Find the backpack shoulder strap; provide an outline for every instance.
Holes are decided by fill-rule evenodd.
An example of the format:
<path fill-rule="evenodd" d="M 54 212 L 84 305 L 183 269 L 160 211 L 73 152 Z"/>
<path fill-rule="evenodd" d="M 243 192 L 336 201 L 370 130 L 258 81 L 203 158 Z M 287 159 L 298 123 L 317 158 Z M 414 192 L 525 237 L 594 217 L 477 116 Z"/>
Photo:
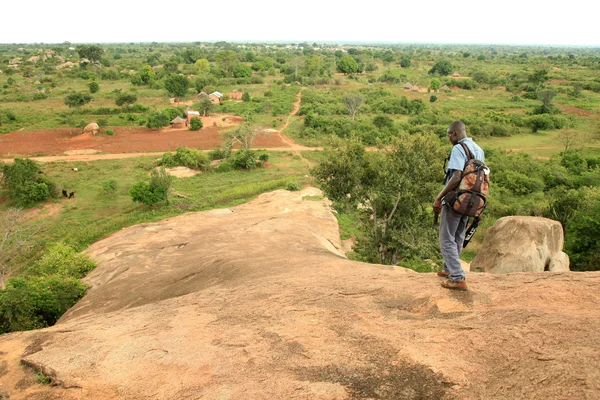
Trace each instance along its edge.
<path fill-rule="evenodd" d="M 467 160 L 469 160 L 474 159 L 474 158 L 471 152 L 468 147 L 467 145 L 462 142 L 459 142 L 459 143 L 462 147 L 464 151 L 466 156 L 467 156 Z"/>

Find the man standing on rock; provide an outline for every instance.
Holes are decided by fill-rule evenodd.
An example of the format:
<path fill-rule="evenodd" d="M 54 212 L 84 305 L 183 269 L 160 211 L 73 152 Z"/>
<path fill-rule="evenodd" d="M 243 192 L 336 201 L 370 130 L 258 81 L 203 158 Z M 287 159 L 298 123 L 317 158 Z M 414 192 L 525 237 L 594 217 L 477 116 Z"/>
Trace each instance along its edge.
<path fill-rule="evenodd" d="M 448 128 L 447 135 L 453 146 L 446 171 L 445 185 L 434 201 L 433 208 L 435 213 L 441 213 L 439 232 L 440 249 L 444 260 L 444 270 L 438 272 L 438 276 L 446 278 L 441 284 L 444 288 L 460 290 L 467 290 L 466 276 L 460 262 L 459 256 L 462 251 L 468 217 L 458 213 L 444 203 L 444 197 L 459 185 L 465 164 L 469 158 L 462 147 L 461 143 L 467 147 L 473 158 L 484 162 L 484 152 L 472 139 L 467 137 L 464 122 L 455 120 Z"/>

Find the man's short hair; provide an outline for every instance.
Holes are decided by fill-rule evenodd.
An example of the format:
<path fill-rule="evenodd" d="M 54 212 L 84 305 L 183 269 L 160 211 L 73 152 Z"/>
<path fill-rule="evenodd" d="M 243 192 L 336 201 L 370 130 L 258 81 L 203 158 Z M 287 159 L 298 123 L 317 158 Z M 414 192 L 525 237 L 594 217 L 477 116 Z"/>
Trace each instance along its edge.
<path fill-rule="evenodd" d="M 449 130 L 450 130 L 454 132 L 466 132 L 465 124 L 461 121 L 455 121 L 450 125 Z"/>

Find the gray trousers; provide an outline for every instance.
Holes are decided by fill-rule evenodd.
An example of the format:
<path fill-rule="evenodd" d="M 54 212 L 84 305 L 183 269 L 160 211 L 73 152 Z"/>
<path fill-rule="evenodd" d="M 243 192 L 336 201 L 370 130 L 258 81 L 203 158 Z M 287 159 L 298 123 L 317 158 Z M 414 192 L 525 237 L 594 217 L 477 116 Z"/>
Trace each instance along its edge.
<path fill-rule="evenodd" d="M 439 239 L 441 252 L 444 260 L 446 272 L 449 272 L 451 281 L 458 281 L 465 280 L 465 273 L 462 268 L 460 263 L 459 256 L 462 250 L 466 232 L 466 228 L 468 220 L 468 216 L 464 216 L 458 213 L 444 205 L 441 210 L 441 214 L 439 232 Z"/>

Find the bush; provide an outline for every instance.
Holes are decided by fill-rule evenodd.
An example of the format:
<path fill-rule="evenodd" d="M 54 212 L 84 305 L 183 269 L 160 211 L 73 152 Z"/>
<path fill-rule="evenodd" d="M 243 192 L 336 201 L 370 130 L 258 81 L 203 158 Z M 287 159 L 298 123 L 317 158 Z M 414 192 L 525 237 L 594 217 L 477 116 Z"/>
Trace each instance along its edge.
<path fill-rule="evenodd" d="M 192 169 L 207 170 L 209 166 L 209 161 L 207 156 L 203 153 L 196 149 L 195 149 L 181 147 L 177 149 L 175 154 L 168 152 L 163 154 L 160 165 L 167 167 L 184 166 Z"/>
<path fill-rule="evenodd" d="M 301 188 L 300 184 L 297 182 L 293 181 L 289 181 L 286 185 L 286 190 L 293 191 L 299 191 Z"/>
<path fill-rule="evenodd" d="M 110 129 L 106 129 L 104 133 L 109 136 L 115 135 L 113 134 L 115 133 L 114 130 Z"/>
<path fill-rule="evenodd" d="M 118 185 L 117 181 L 113 179 L 109 179 L 102 182 L 102 193 L 105 195 L 113 197 L 116 192 L 118 187 Z"/>
<path fill-rule="evenodd" d="M 208 156 L 210 160 L 221 160 L 227 158 L 231 153 L 231 149 L 229 148 L 218 148 L 213 150 L 208 153 Z"/>
<path fill-rule="evenodd" d="M 259 160 L 260 160 L 264 162 L 268 161 L 269 159 L 269 155 L 266 153 L 262 153 L 261 155 L 260 153 Z"/>
<path fill-rule="evenodd" d="M 225 172 L 229 172 L 234 170 L 234 167 L 232 163 L 230 162 L 222 162 L 215 168 L 215 172 L 223 173 Z"/>
<path fill-rule="evenodd" d="M 256 157 L 256 153 L 251 150 L 238 150 L 233 156 L 231 161 L 235 169 L 252 169 L 257 166 Z"/>
<path fill-rule="evenodd" d="M 167 205 L 168 203 L 168 198 L 170 194 L 172 182 L 172 178 L 162 166 L 159 170 L 155 169 L 151 171 L 151 179 L 150 183 L 144 182 L 138 182 L 131 188 L 130 193 L 132 200 L 149 206 L 164 200 Z"/>
<path fill-rule="evenodd" d="M 64 100 L 65 105 L 66 105 L 71 108 L 75 107 L 77 108 L 89 103 L 92 99 L 92 98 L 89 94 L 85 93 L 81 92 L 83 93 L 73 93 L 65 97 Z"/>
<path fill-rule="evenodd" d="M 62 243 L 49 247 L 42 257 L 31 269 L 32 276 L 25 278 L 12 278 L 8 280 L 6 290 L 0 292 L 0 333 L 41 328 L 52 325 L 72 306 L 81 298 L 87 289 L 86 285 L 78 280 L 95 268 L 95 264 L 85 255 L 78 253 L 71 247 Z"/>
<path fill-rule="evenodd" d="M 168 126 L 170 125 L 170 120 L 169 116 L 163 113 L 159 112 L 154 112 L 149 115 L 147 120 L 146 127 L 150 128 L 151 129 L 156 129 Z"/>
<path fill-rule="evenodd" d="M 429 100 L 431 101 L 429 102 L 433 102 L 432 103 L 438 100 L 437 96 L 433 95 L 431 95 Z"/>
<path fill-rule="evenodd" d="M 56 196 L 57 190 L 55 185 L 45 178 L 40 176 L 41 171 L 36 163 L 29 159 L 25 159 L 15 158 L 13 164 L 0 164 L 3 175 L 1 183 L 8 193 L 8 197 L 19 207 L 31 207 L 37 202 L 46 200 L 52 196 Z"/>
<path fill-rule="evenodd" d="M 96 93 L 99 91 L 100 87 L 98 83 L 94 81 L 93 81 L 88 84 L 88 86 L 91 94 Z"/>
<path fill-rule="evenodd" d="M 48 249 L 32 269 L 37 275 L 42 276 L 58 275 L 64 277 L 83 278 L 96 267 L 95 263 L 86 255 L 81 253 L 77 253 L 75 249 L 70 246 L 62 243 L 50 245 Z"/>
<path fill-rule="evenodd" d="M 193 117 L 190 121 L 189 129 L 193 131 L 197 131 L 203 128 L 203 124 L 201 119 L 197 117 Z"/>

